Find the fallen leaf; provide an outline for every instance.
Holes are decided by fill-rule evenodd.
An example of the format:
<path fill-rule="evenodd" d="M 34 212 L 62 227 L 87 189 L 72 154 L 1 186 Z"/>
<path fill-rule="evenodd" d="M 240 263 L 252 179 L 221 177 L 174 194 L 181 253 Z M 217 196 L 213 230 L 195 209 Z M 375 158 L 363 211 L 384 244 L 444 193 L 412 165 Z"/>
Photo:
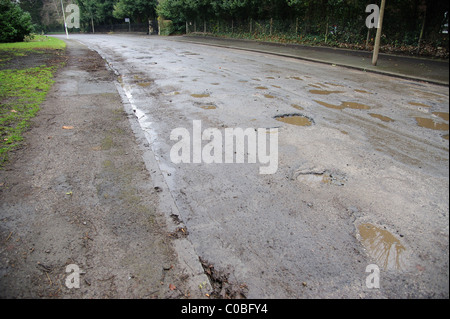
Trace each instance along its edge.
<path fill-rule="evenodd" d="M 17 113 L 19 112 L 15 110 L 11 110 L 11 113 Z"/>
<path fill-rule="evenodd" d="M 63 129 L 66 130 L 72 130 L 75 128 L 72 126 L 63 126 Z"/>
<path fill-rule="evenodd" d="M 176 289 L 176 286 L 172 284 L 169 284 L 169 289 L 172 291 Z"/>

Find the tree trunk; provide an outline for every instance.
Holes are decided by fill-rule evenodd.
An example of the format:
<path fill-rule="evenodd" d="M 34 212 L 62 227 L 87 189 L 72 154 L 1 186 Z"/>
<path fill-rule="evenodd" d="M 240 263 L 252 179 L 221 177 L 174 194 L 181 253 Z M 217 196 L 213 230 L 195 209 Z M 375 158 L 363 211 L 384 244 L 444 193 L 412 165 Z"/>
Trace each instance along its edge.
<path fill-rule="evenodd" d="M 422 26 L 419 38 L 417 50 L 417 54 L 421 53 L 420 52 L 422 42 L 425 29 L 426 26 L 427 12 L 428 7 L 427 7 L 424 14 L 424 17 Z"/>

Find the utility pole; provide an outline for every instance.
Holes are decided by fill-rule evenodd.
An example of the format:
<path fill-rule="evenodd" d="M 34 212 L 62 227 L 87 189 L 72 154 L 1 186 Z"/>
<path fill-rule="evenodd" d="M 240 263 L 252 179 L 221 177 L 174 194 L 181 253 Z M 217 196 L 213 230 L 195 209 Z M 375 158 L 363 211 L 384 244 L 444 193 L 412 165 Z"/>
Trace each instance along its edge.
<path fill-rule="evenodd" d="M 65 12 L 63 4 L 63 1 L 61 0 L 61 4 L 64 22 L 65 30 L 67 39 L 69 39 L 69 35 L 68 30 L 66 19 Z"/>
<path fill-rule="evenodd" d="M 379 52 L 381 42 L 382 30 L 384 15 L 386 0 L 382 0 L 379 17 L 377 33 L 375 43 L 373 57 L 372 63 L 375 67 L 377 65 Z"/>

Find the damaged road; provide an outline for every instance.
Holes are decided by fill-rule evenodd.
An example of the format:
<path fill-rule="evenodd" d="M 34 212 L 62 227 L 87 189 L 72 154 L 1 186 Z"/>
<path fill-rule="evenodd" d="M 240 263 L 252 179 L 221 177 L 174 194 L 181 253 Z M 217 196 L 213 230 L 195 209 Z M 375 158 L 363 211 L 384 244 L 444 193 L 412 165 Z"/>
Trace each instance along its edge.
<path fill-rule="evenodd" d="M 99 53 L 116 73 L 121 101 L 116 96 L 106 107 L 124 107 L 136 122 L 132 126 L 142 152 L 122 151 L 103 153 L 102 146 L 115 145 L 115 139 L 99 139 L 91 132 L 78 141 L 78 148 L 87 140 L 101 158 L 95 175 L 62 174 L 60 169 L 73 166 L 61 158 L 54 175 L 64 195 L 69 186 L 91 180 L 101 205 L 96 206 L 102 219 L 91 229 L 82 228 L 92 224 L 80 215 L 82 232 L 71 238 L 81 238 L 80 246 L 95 245 L 92 235 L 111 232 L 114 236 L 124 235 L 126 245 L 113 240 L 121 250 L 112 248 L 109 256 L 124 262 L 117 265 L 117 271 L 125 271 L 124 263 L 138 247 L 159 243 L 175 256 L 180 264 L 164 260 L 154 269 L 163 269 L 166 287 L 155 293 L 159 298 L 188 291 L 223 298 L 448 298 L 449 197 L 448 88 L 266 54 L 198 45 L 157 37 L 109 35 L 79 35 L 71 37 Z M 229 128 L 266 129 L 269 137 L 278 132 L 278 171 L 274 174 L 260 175 L 260 166 L 251 163 L 217 164 L 174 162 L 170 153 L 176 143 L 171 137 L 173 131 L 179 129 L 195 134 L 195 125 L 199 120 L 204 129 L 211 128 L 221 132 Z M 88 262 L 78 261 L 114 292 L 118 284 L 108 268 L 90 268 Z M 88 174 L 92 166 L 82 152 L 74 151 L 65 157 L 80 160 L 78 174 Z M 62 207 L 67 203 L 89 203 L 92 197 L 77 193 L 74 187 L 73 194 L 55 207 Z M 380 288 L 367 285 L 368 272 L 374 265 L 380 269 Z M 138 226 L 143 209 L 133 206 L 148 202 L 153 212 L 142 227 Z M 11 224 L 2 224 L 2 238 L 6 238 L 16 224 L 13 210 L 7 215 Z M 140 164 L 125 178 L 121 169 L 143 157 L 146 169 Z M 168 229 L 159 242 L 150 238 L 147 228 L 154 229 Z M 54 269 L 57 264 L 44 259 L 46 248 L 32 260 Z M 122 281 L 122 292 L 132 290 L 128 284 L 143 290 L 140 280 Z M 123 205 L 138 216 L 106 213 Z M 53 184 L 34 183 L 35 191 L 43 196 Z M 64 123 L 67 117 L 61 117 L 54 130 L 63 125 L 79 126 L 80 122 Z M 92 112 L 97 117 L 91 121 L 93 128 L 102 121 L 103 115 Z M 131 132 L 123 126 L 123 138 L 133 139 Z M 35 156 L 34 166 L 50 169 Z M 137 269 L 146 264 L 139 258 L 131 265 Z M 117 182 L 125 188 L 115 193 L 110 190 Z M 35 271 L 43 282 L 48 279 L 37 266 Z M 43 237 L 42 246 L 59 242 Z M 30 168 L 27 176 L 43 177 Z M 62 84 L 59 93 L 70 90 L 70 85 Z M 84 89 L 95 91 L 96 85 L 91 84 Z M 161 279 L 160 270 L 154 277 L 154 282 Z M 105 79 L 104 90 L 113 79 Z M 93 293 L 89 285 L 82 292 Z M 95 265 L 106 264 L 97 259 Z M 131 187 L 129 197 L 124 196 Z"/>

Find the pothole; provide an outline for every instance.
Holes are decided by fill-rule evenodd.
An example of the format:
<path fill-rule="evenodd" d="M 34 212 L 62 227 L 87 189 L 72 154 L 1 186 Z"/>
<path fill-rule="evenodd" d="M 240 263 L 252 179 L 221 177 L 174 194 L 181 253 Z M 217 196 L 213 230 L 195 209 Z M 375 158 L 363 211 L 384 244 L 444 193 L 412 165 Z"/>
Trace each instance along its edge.
<path fill-rule="evenodd" d="M 368 110 L 371 108 L 368 106 L 360 103 L 352 102 L 342 102 L 341 105 L 336 105 L 328 103 L 321 101 L 315 100 L 313 101 L 319 104 L 328 108 L 342 110 L 348 108 L 353 109 L 364 110 Z"/>
<path fill-rule="evenodd" d="M 286 123 L 292 125 L 305 127 L 314 125 L 315 123 L 313 119 L 301 114 L 288 114 L 284 115 L 276 116 L 275 119 L 280 122 Z"/>
<path fill-rule="evenodd" d="M 439 123 L 433 120 L 434 119 L 421 118 L 417 117 L 416 119 L 417 123 L 420 127 L 426 128 L 439 131 L 448 131 L 449 129 L 449 124 L 443 123 Z"/>
<path fill-rule="evenodd" d="M 347 181 L 347 176 L 343 173 L 336 171 L 327 170 L 319 169 L 306 169 L 304 170 L 298 170 L 293 174 L 293 179 L 298 181 L 304 184 L 312 185 L 323 184 L 343 187 Z"/>
<path fill-rule="evenodd" d="M 369 113 L 370 116 L 374 118 L 376 118 L 384 122 L 390 123 L 388 122 L 394 122 L 394 120 L 386 116 L 385 116 L 378 114 L 373 113 Z"/>
<path fill-rule="evenodd" d="M 406 249 L 399 239 L 386 229 L 366 222 L 358 227 L 359 239 L 369 255 L 375 260 L 378 266 L 383 268 L 386 270 L 401 270 L 405 268 L 406 262 L 405 255 Z"/>

